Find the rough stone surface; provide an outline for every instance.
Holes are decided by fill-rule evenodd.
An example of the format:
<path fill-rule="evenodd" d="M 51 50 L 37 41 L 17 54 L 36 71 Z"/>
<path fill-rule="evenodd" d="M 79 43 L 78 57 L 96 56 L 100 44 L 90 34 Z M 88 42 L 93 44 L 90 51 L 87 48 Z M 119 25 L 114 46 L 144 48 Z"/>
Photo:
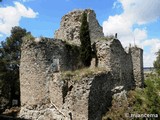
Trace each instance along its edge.
<path fill-rule="evenodd" d="M 20 71 L 21 87 L 21 101 L 22 107 L 24 104 L 33 105 L 41 103 L 47 103 L 49 100 L 48 96 L 49 86 L 49 81 L 52 75 L 52 73 L 61 71 L 70 70 L 74 70 L 78 68 L 79 66 L 78 51 L 78 47 L 73 49 L 71 48 L 74 46 L 71 46 L 60 40 L 57 40 L 45 38 L 41 38 L 40 42 L 36 42 L 32 40 L 27 40 L 23 43 L 22 47 Z"/>
<path fill-rule="evenodd" d="M 62 40 L 57 39 L 41 38 L 32 39 L 24 38 L 21 50 L 20 73 L 21 104 L 21 110 L 19 116 L 23 118 L 35 120 L 101 120 L 103 114 L 108 110 L 107 108 L 111 106 L 112 96 L 117 98 L 121 97 L 125 97 L 126 91 L 133 89 L 137 86 L 138 87 L 143 86 L 143 53 L 141 49 L 136 47 L 131 48 L 126 52 L 118 39 L 107 40 L 98 40 L 98 38 L 94 41 L 92 46 L 94 55 L 91 66 L 92 70 L 96 67 L 97 68 L 103 68 L 104 70 L 100 72 L 95 72 L 95 71 L 91 74 L 83 76 L 79 76 L 76 74 L 67 74 L 63 78 L 63 73 L 70 71 L 74 71 L 78 69 L 83 67 L 79 57 L 80 56 L 79 49 L 77 42 L 79 42 L 77 31 L 69 33 L 65 31 L 71 30 L 73 29 L 69 27 L 73 27 L 79 23 L 74 21 L 79 21 L 79 17 L 83 11 L 79 10 L 70 13 L 63 17 L 61 23 L 61 28 L 55 33 L 57 38 L 64 39 Z M 95 32 L 95 36 L 99 34 L 96 28 L 96 24 L 95 13 L 91 10 L 85 10 L 88 14 L 88 19 L 93 20 L 92 26 L 91 24 L 93 33 Z M 66 37 L 66 35 L 73 37 L 73 41 Z M 65 39 L 69 39 L 69 43 L 65 41 Z M 72 79 L 76 76 L 78 77 L 76 79 Z M 74 42 L 77 45 L 73 45 Z M 95 28 L 93 27 L 95 23 Z M 79 71 L 80 73 L 84 71 Z M 92 22 L 89 22 L 90 25 Z"/>
<path fill-rule="evenodd" d="M 142 57 L 140 53 L 141 50 L 137 48 L 136 49 L 132 48 L 126 53 L 118 39 L 114 39 L 109 41 L 99 41 L 95 42 L 93 48 L 96 53 L 91 67 L 93 70 L 96 65 L 99 68 L 103 68 L 109 72 L 101 73 L 95 73 L 91 76 L 82 77 L 80 80 L 75 80 L 70 76 L 63 78 L 61 72 L 69 70 L 76 70 L 82 66 L 79 60 L 78 46 L 74 46 L 70 45 L 63 41 L 55 39 L 39 38 L 39 40 L 24 40 L 22 47 L 20 70 L 21 99 L 21 108 L 20 117 L 36 120 L 51 120 L 49 119 L 64 120 L 101 120 L 102 116 L 107 110 L 107 108 L 111 105 L 112 95 L 116 94 L 119 96 L 121 92 L 129 90 L 134 88 L 137 82 L 141 82 L 142 78 L 141 74 L 138 72 L 143 72 L 141 68 L 141 63 Z M 132 70 L 135 63 L 136 67 L 135 71 Z"/>
<path fill-rule="evenodd" d="M 101 27 L 96 19 L 96 15 L 94 11 L 89 9 L 85 9 L 87 10 L 76 10 L 69 13 L 62 17 L 61 24 L 60 23 L 60 28 L 55 32 L 54 37 L 54 38 L 61 39 L 67 41 L 72 44 L 80 45 L 80 39 L 79 34 L 81 23 L 81 16 L 83 12 L 86 12 L 88 17 L 87 19 L 89 24 L 90 36 L 92 44 L 97 38 L 101 38 L 104 37 L 103 30 L 102 32 L 102 27 Z"/>
<path fill-rule="evenodd" d="M 115 75 L 113 76 L 118 77 L 122 79 L 125 79 L 127 83 L 131 85 L 133 87 L 134 83 L 137 87 L 142 87 L 144 86 L 144 82 L 143 65 L 143 51 L 142 49 L 135 46 L 136 47 L 129 47 L 128 50 L 125 50 L 118 39 L 113 39 L 111 40 L 105 41 L 101 40 L 97 40 L 93 45 L 93 48 L 96 54 L 92 60 L 91 65 L 92 68 L 96 67 L 95 66 L 99 67 L 103 67 L 110 70 Z"/>
<path fill-rule="evenodd" d="M 21 107 L 21 111 L 19 117 L 26 119 L 33 120 L 70 120 L 66 118 L 61 111 L 58 110 L 54 105 L 50 103 L 50 104 L 43 105 L 31 106 L 27 106 Z"/>
<path fill-rule="evenodd" d="M 139 48 L 135 47 L 133 47 L 132 49 L 131 47 L 131 52 L 133 64 L 133 66 L 134 80 L 137 82 L 135 83 L 137 87 L 144 87 L 144 79 L 143 64 L 143 50 Z"/>
<path fill-rule="evenodd" d="M 0 97 L 0 113 L 1 113 L 5 110 L 7 105 L 9 102 L 6 98 L 2 97 Z"/>
<path fill-rule="evenodd" d="M 108 107 L 111 105 L 112 94 L 111 90 L 116 82 L 118 80 L 113 79 L 113 76 L 109 73 L 102 73 L 95 75 L 87 77 L 83 77 L 82 79 L 78 81 L 72 80 L 72 78 L 71 77 L 68 81 L 68 91 L 69 90 L 65 98 L 64 107 L 66 110 L 67 108 L 72 117 L 71 119 L 76 120 L 101 120 L 103 115 Z M 73 87 L 70 90 L 69 88 Z M 116 83 L 119 84 L 121 83 Z"/>
<path fill-rule="evenodd" d="M 72 77 L 66 77 L 62 79 L 60 76 L 60 74 L 54 73 L 57 78 L 53 78 L 54 82 L 54 84 L 58 84 L 61 82 L 62 84 L 57 86 L 57 89 L 62 90 L 60 91 L 55 90 L 57 91 L 54 92 L 60 92 L 55 96 L 54 95 L 56 94 L 49 93 L 51 94 L 47 97 L 55 97 L 50 99 L 50 103 L 46 104 L 29 105 L 25 105 L 21 107 L 20 117 L 28 119 L 37 120 L 67 120 L 100 120 L 102 119 L 102 115 L 107 111 L 107 108 L 111 106 L 112 96 L 114 94 L 118 92 L 112 91 L 115 87 L 115 85 L 121 86 L 123 85 L 121 81 L 117 78 L 117 80 L 110 72 L 106 72 L 104 73 L 100 73 L 84 77 L 83 76 L 81 80 L 73 80 Z M 56 89 L 52 87 L 51 87 L 49 91 L 50 92 Z M 62 96 L 57 96 L 58 94 Z M 121 87 L 117 88 L 116 89 L 121 89 L 119 88 Z M 61 105 L 58 104 L 61 103 Z"/>

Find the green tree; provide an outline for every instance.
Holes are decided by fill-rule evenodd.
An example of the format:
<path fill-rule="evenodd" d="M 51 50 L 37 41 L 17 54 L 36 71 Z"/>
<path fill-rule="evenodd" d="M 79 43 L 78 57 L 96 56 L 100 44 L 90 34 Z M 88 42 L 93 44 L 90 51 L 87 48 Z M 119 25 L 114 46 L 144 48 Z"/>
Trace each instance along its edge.
<path fill-rule="evenodd" d="M 136 97 L 135 95 L 136 100 L 134 105 L 133 107 L 133 111 L 137 112 L 138 113 L 143 113 L 154 114 L 158 114 L 159 117 L 160 113 L 160 99 L 159 95 L 160 91 L 160 78 L 153 76 L 155 77 L 150 77 L 149 79 L 145 80 L 146 87 L 143 89 L 136 92 Z"/>
<path fill-rule="evenodd" d="M 1 43 L 0 54 L 0 79 L 2 82 L 0 83 L 3 83 L 2 88 L 2 95 L 9 100 L 9 104 L 7 104 L 11 107 L 13 98 L 14 99 L 18 99 L 20 104 L 20 94 L 19 77 L 19 69 L 21 53 L 21 47 L 22 39 L 25 35 L 29 34 L 26 30 L 21 28 L 17 26 L 12 28 L 10 37 L 7 37 L 5 41 Z"/>
<path fill-rule="evenodd" d="M 92 56 L 91 55 L 92 51 L 91 48 L 91 44 L 89 30 L 89 26 L 87 20 L 87 15 L 85 12 L 82 14 L 82 18 L 80 30 L 80 37 L 81 47 L 80 54 L 82 62 L 84 65 L 84 66 L 89 67 L 91 63 Z"/>
<path fill-rule="evenodd" d="M 155 54 L 157 55 L 156 60 L 155 59 L 153 66 L 154 64 L 154 68 L 155 68 L 157 73 L 158 73 L 159 76 L 160 74 L 160 50 Z"/>

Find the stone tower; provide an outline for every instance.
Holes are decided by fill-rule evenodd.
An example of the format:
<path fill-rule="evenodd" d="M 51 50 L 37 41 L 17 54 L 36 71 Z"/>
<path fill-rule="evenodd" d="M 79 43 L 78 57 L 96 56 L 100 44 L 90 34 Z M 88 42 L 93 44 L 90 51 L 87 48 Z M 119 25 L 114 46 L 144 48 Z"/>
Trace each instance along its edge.
<path fill-rule="evenodd" d="M 70 43 L 71 44 L 81 45 L 80 44 L 80 39 L 79 34 L 81 23 L 81 16 L 83 12 L 86 12 L 87 14 L 87 20 L 89 24 L 90 36 L 92 44 L 96 39 L 104 37 L 103 30 L 102 32 L 102 28 L 99 24 L 96 18 L 96 15 L 94 11 L 89 9 L 85 9 L 87 10 L 77 10 L 70 12 L 64 16 L 63 16 L 60 24 L 60 28 L 55 32 L 54 37 L 54 38 L 59 39 L 61 39 Z"/>
<path fill-rule="evenodd" d="M 130 48 L 132 59 L 133 67 L 133 71 L 135 83 L 137 87 L 143 87 L 144 85 L 144 80 L 143 65 L 143 50 L 141 48 L 135 47 L 131 47 L 133 48 Z"/>

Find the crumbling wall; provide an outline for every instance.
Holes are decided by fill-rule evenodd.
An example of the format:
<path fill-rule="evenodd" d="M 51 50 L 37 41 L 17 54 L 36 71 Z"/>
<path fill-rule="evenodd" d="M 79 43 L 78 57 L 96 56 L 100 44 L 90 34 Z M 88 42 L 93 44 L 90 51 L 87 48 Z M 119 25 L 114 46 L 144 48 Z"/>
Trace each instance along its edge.
<path fill-rule="evenodd" d="M 21 108 L 20 117 L 29 119 L 38 120 L 36 119 L 48 120 L 53 118 L 59 120 L 63 119 L 66 120 L 101 120 L 103 115 L 108 109 L 106 108 L 111 107 L 112 95 L 126 91 L 131 89 L 135 87 L 133 72 L 133 62 L 139 62 L 143 59 L 138 60 L 140 61 L 133 61 L 137 57 L 141 58 L 139 52 L 134 54 L 133 49 L 125 52 L 120 42 L 116 39 L 108 41 L 96 41 L 95 46 L 97 61 L 97 67 L 103 70 L 93 71 L 91 75 L 86 73 L 87 74 L 83 76 L 82 70 L 79 71 L 80 75 L 76 74 L 69 74 L 64 77 L 63 72 L 67 70 L 76 70 L 80 66 L 79 59 L 78 47 L 70 45 L 65 42 L 60 40 L 43 38 L 41 39 L 28 40 L 26 39 L 22 45 L 22 52 L 20 68 L 21 96 Z M 75 80 L 74 76 L 78 76 Z M 132 56 L 136 57 L 133 59 Z M 96 66 L 92 66 L 93 68 Z"/>
<path fill-rule="evenodd" d="M 34 40 L 29 40 L 25 39 L 22 45 L 21 59 L 20 66 L 20 73 L 21 93 L 21 101 L 22 107 L 24 104 L 33 105 L 38 104 L 43 102 L 46 103 L 49 101 L 48 95 L 49 93 L 49 83 L 52 73 L 55 72 L 63 71 L 68 70 L 73 70 L 78 69 L 80 65 L 79 58 L 79 53 L 78 47 L 74 48 L 66 43 L 60 40 L 44 38 L 38 38 Z"/>
<path fill-rule="evenodd" d="M 105 114 L 108 109 L 107 108 L 111 106 L 112 96 L 113 94 L 117 93 L 117 89 L 118 91 L 119 92 L 126 89 L 125 88 L 120 80 L 112 75 L 111 72 L 104 71 L 100 71 L 87 76 L 78 76 L 82 78 L 78 79 L 74 79 L 74 76 L 76 76 L 76 74 L 72 76 L 66 76 L 62 78 L 61 76 L 54 72 L 55 76 L 59 76 L 54 83 L 55 84 L 59 84 L 61 81 L 61 85 L 60 85 L 56 87 L 60 90 L 58 94 L 54 96 L 50 96 L 50 97 L 54 97 L 58 100 L 54 101 L 51 100 L 48 104 L 39 104 L 36 106 L 23 106 L 20 113 L 20 116 L 24 118 L 35 120 L 39 119 L 46 120 L 54 119 L 59 120 L 90 120 L 101 120 L 103 115 L 104 114 Z M 56 92 L 58 91 L 52 91 L 56 88 L 52 87 L 51 86 L 50 91 Z M 62 99 L 63 101 L 59 107 L 58 105 Z M 58 95 L 62 95 L 59 99 Z M 121 86 L 121 89 L 120 87 L 116 86 Z M 55 78 L 52 79 L 55 80 Z"/>
<path fill-rule="evenodd" d="M 133 73 L 133 63 L 130 51 L 126 52 L 125 51 L 121 44 L 119 40 L 115 39 L 113 39 L 111 46 L 111 56 L 110 60 L 111 66 L 111 71 L 113 72 L 114 76 L 115 76 L 119 77 L 122 83 L 123 84 L 127 86 L 128 87 L 129 87 L 128 89 L 134 88 L 135 87 L 135 83 Z"/>
<path fill-rule="evenodd" d="M 143 50 L 137 47 L 133 47 L 130 49 L 133 63 L 133 69 L 134 79 L 137 87 L 144 87 L 144 79 L 143 64 Z"/>
<path fill-rule="evenodd" d="M 85 9 L 87 10 L 76 10 L 69 13 L 62 17 L 61 24 L 60 23 L 60 28 L 55 32 L 54 37 L 54 38 L 61 39 L 65 41 L 67 41 L 72 44 L 80 45 L 80 38 L 79 34 L 81 23 L 81 17 L 83 12 L 86 12 L 88 17 L 87 19 L 89 24 L 90 36 L 92 44 L 97 38 L 99 38 L 104 37 L 103 30 L 102 32 L 102 27 L 101 27 L 96 19 L 96 15 L 94 11 L 89 9 Z"/>
<path fill-rule="evenodd" d="M 64 71 L 73 71 L 82 67 L 79 57 L 80 54 L 78 45 L 80 44 L 79 37 L 80 17 L 84 10 L 79 10 L 71 12 L 63 17 L 61 22 L 61 26 L 59 30 L 55 32 L 55 38 L 59 38 L 64 40 L 44 38 L 24 38 L 21 51 L 20 72 L 21 103 L 21 109 L 20 116 L 29 119 L 38 120 L 36 119 L 47 120 L 53 119 L 60 120 L 101 120 L 102 116 L 106 111 L 109 106 L 111 105 L 112 95 L 118 93 L 124 92 L 131 89 L 135 87 L 135 84 L 140 87 L 143 82 L 143 63 L 142 50 L 138 48 L 130 48 L 128 52 L 125 52 L 119 40 L 113 39 L 108 41 L 98 40 L 103 35 L 102 30 L 97 21 L 94 11 L 90 10 L 85 10 L 87 12 L 90 31 L 91 40 L 93 44 L 93 49 L 95 53 L 95 57 L 92 63 L 91 68 L 104 68 L 104 70 L 91 72 L 92 74 L 87 74 L 83 76 L 80 70 L 81 75 L 79 76 L 76 74 L 69 74 L 63 78 Z M 78 77 L 78 79 L 73 79 L 74 75 Z"/>
<path fill-rule="evenodd" d="M 113 95 L 122 91 L 126 91 L 129 89 L 125 89 L 130 87 L 129 84 L 124 85 L 125 80 L 123 78 L 123 83 L 119 78 L 115 78 L 115 76 L 109 71 L 98 71 L 100 72 L 94 71 L 91 75 L 85 76 L 78 76 L 82 78 L 78 78 L 76 79 L 73 77 L 77 75 L 75 74 L 71 76 L 67 76 L 62 79 L 57 80 L 57 82 L 62 81 L 66 84 L 64 84 L 65 88 L 65 92 L 62 89 L 62 93 L 64 92 L 64 96 L 63 97 L 64 101 L 61 108 L 57 109 L 61 110 L 64 115 L 70 120 L 101 120 L 103 115 L 104 115 L 110 106 L 111 106 L 112 96 Z M 52 103 L 55 104 L 57 103 Z"/>
<path fill-rule="evenodd" d="M 95 43 L 95 47 L 94 49 L 96 50 L 97 66 L 99 67 L 103 67 L 111 71 L 115 78 L 119 78 L 124 85 L 127 84 L 127 87 L 132 87 L 134 86 L 133 69 L 133 65 L 131 55 L 130 53 L 126 53 L 121 44 L 119 40 L 115 39 L 111 39 L 113 40 L 104 41 L 106 40 L 100 40 Z M 92 62 L 92 68 L 94 64 Z"/>

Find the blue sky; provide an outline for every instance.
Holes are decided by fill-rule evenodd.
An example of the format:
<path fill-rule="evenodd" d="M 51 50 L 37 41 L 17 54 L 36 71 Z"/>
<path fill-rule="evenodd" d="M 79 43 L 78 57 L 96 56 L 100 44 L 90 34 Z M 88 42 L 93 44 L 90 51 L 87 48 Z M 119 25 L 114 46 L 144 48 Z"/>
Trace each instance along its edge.
<path fill-rule="evenodd" d="M 92 9 L 96 12 L 97 18 L 100 24 L 103 28 L 104 35 L 108 35 L 118 33 L 118 38 L 122 43 L 124 47 L 128 46 L 129 44 L 133 44 L 135 39 L 136 45 L 144 49 L 144 66 L 153 66 L 153 62 L 155 59 L 155 54 L 160 48 L 160 7 L 160 0 L 14 0 L 4 0 L 0 4 L 0 41 L 5 40 L 6 36 L 9 36 L 11 28 L 18 25 L 26 29 L 32 33 L 35 37 L 44 36 L 52 38 L 55 30 L 59 28 L 60 24 L 61 17 L 65 14 L 75 9 L 83 9 L 88 8 Z"/>

